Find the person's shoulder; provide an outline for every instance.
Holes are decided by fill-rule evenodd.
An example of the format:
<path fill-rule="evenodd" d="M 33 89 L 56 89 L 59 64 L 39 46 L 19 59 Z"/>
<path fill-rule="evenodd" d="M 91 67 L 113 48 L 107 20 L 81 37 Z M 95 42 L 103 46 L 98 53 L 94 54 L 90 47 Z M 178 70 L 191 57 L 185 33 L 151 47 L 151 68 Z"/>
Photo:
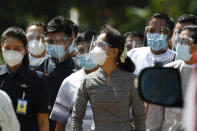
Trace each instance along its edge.
<path fill-rule="evenodd" d="M 11 103 L 10 97 L 8 95 L 5 91 L 1 90 L 0 91 L 0 95 L 1 101 L 7 101 Z"/>
<path fill-rule="evenodd" d="M 80 69 L 82 70 L 79 70 L 73 73 L 67 77 L 63 80 L 62 84 L 71 83 L 77 80 L 78 80 L 79 77 L 82 76 L 83 73 L 85 73 L 84 69 Z"/>
<path fill-rule="evenodd" d="M 127 56 L 131 57 L 137 55 L 139 55 L 147 53 L 150 49 L 149 47 L 141 47 L 139 48 L 135 48 L 130 50 L 127 54 Z"/>
<path fill-rule="evenodd" d="M 119 68 L 118 67 L 119 73 L 118 72 L 119 76 L 125 77 L 123 78 L 130 80 L 128 79 L 133 79 L 137 78 L 136 74 L 123 70 Z"/>

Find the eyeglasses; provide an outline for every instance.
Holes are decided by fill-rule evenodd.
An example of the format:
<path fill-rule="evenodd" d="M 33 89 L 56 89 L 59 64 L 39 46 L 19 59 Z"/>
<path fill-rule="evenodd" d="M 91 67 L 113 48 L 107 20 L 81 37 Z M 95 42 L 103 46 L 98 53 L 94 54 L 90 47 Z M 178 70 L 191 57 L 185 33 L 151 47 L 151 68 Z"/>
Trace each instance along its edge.
<path fill-rule="evenodd" d="M 76 53 L 77 55 L 81 55 L 84 54 L 89 53 L 90 45 L 90 43 L 82 43 L 84 44 L 77 45 L 76 48 Z"/>
<path fill-rule="evenodd" d="M 103 49 L 107 49 L 109 46 L 111 48 L 110 44 L 106 42 L 102 41 L 96 41 L 92 44 L 95 46 L 99 47 Z"/>
<path fill-rule="evenodd" d="M 69 40 L 69 37 L 58 37 L 58 36 L 54 38 L 47 37 L 46 36 L 44 40 L 49 44 L 62 44 Z"/>
<path fill-rule="evenodd" d="M 193 42 L 194 44 L 194 40 L 192 38 L 188 37 L 184 37 L 180 38 L 180 36 L 177 42 L 178 43 L 184 45 L 192 45 Z"/>
<path fill-rule="evenodd" d="M 164 34 L 168 34 L 169 32 L 169 28 L 165 27 L 160 27 L 156 28 L 152 26 L 148 26 L 146 27 L 145 28 L 145 32 L 148 33 L 153 33 Z"/>
<path fill-rule="evenodd" d="M 28 41 L 33 40 L 44 40 L 44 35 L 42 34 L 35 33 L 37 34 L 33 33 L 28 33 L 26 36 Z"/>
<path fill-rule="evenodd" d="M 141 42 L 134 40 L 132 42 L 128 42 L 125 44 L 125 48 L 126 46 L 127 50 L 130 50 L 134 48 L 142 47 L 143 46 L 142 42 Z"/>

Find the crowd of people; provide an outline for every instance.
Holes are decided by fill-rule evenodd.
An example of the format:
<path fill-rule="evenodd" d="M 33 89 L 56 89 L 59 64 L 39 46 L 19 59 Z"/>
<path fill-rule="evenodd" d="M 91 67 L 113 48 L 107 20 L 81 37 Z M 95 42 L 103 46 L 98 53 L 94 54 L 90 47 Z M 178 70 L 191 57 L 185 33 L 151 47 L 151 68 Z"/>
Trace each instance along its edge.
<path fill-rule="evenodd" d="M 123 34 L 109 25 L 104 25 L 99 33 L 92 30 L 86 30 L 83 32 L 79 32 L 78 26 L 72 21 L 61 16 L 57 16 L 50 20 L 46 25 L 42 22 L 37 21 L 29 24 L 25 31 L 18 27 L 10 27 L 3 32 L 1 45 L 3 58 L 5 64 L 0 67 L 0 97 L 1 101 L 0 108 L 0 126 L 2 131 L 83 131 L 146 131 L 176 131 L 186 129 L 182 120 L 183 110 L 180 108 L 169 108 L 144 102 L 140 96 L 138 90 L 135 86 L 136 81 L 141 71 L 147 67 L 170 67 L 178 69 L 180 73 L 182 82 L 183 99 L 184 99 L 193 69 L 197 67 L 195 62 L 193 53 L 197 51 L 197 16 L 190 14 L 184 14 L 178 18 L 176 22 L 166 14 L 162 13 L 156 13 L 147 19 L 146 25 L 143 33 L 136 31 L 127 32 Z"/>

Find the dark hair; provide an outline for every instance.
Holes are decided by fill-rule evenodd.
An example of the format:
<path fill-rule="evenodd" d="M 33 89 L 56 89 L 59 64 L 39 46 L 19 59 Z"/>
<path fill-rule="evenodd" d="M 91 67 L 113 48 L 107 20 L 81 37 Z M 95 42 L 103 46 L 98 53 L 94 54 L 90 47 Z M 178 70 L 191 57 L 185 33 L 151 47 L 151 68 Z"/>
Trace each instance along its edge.
<path fill-rule="evenodd" d="M 26 33 L 28 29 L 28 28 L 33 25 L 40 27 L 42 27 L 44 31 L 45 34 L 46 28 L 45 23 L 40 21 L 34 21 L 29 24 L 28 25 L 26 29 Z"/>
<path fill-rule="evenodd" d="M 90 31 L 85 31 L 84 34 L 84 41 L 91 41 L 94 35 L 94 40 L 97 36 L 97 32 L 96 34 L 94 31 L 88 30 Z"/>
<path fill-rule="evenodd" d="M 124 63 L 122 62 L 121 61 L 121 57 L 124 50 L 124 37 L 115 29 L 108 25 L 105 25 L 103 30 L 103 33 L 107 34 L 106 35 L 106 42 L 108 42 L 111 46 L 113 48 L 118 48 L 118 52 L 117 61 L 118 65 L 120 68 L 129 72 L 134 72 L 135 68 L 135 65 L 132 61 L 127 55 Z"/>
<path fill-rule="evenodd" d="M 70 23 L 66 20 L 65 19 L 63 16 L 58 16 L 54 17 L 51 21 L 50 20 L 46 27 L 46 34 L 49 33 L 65 32 L 64 33 L 65 35 L 69 37 L 71 37 L 72 33 L 72 27 Z"/>
<path fill-rule="evenodd" d="M 10 37 L 13 37 L 19 40 L 23 43 L 24 47 L 24 49 L 27 45 L 27 41 L 25 33 L 21 28 L 15 27 L 11 27 L 9 28 L 3 32 L 2 37 L 2 42 L 3 44 L 5 40 Z M 29 64 L 28 54 L 26 53 L 23 59 L 23 66 L 24 64 L 26 68 L 27 66 L 28 68 Z"/>
<path fill-rule="evenodd" d="M 149 23 L 152 19 L 157 18 L 166 20 L 167 25 L 171 32 L 173 30 L 174 26 L 174 20 L 166 14 L 164 13 L 156 13 L 154 14 L 150 17 L 148 19 L 146 23 L 146 25 L 149 25 Z"/>
<path fill-rule="evenodd" d="M 178 18 L 177 23 L 190 23 L 194 25 L 197 25 L 197 16 L 196 16 L 192 14 L 185 14 L 183 15 Z"/>
<path fill-rule="evenodd" d="M 148 26 L 150 21 L 155 18 L 164 19 L 166 21 L 167 25 L 168 29 L 169 27 L 170 34 L 171 34 L 174 28 L 175 24 L 173 19 L 166 14 L 164 13 L 156 13 L 154 14 L 148 18 L 147 22 L 146 20 L 146 25 Z M 147 44 L 146 31 L 145 33 L 144 31 L 144 41 L 143 42 L 146 47 Z"/>
<path fill-rule="evenodd" d="M 127 32 L 123 35 L 125 40 L 129 37 L 137 37 L 141 39 L 142 42 L 143 40 L 143 34 L 141 32 L 135 31 L 131 31 L 133 32 Z"/>
<path fill-rule="evenodd" d="M 179 34 L 183 31 L 188 30 L 188 31 L 192 31 L 193 33 L 191 37 L 194 41 L 195 44 L 197 44 L 197 25 L 190 25 L 188 26 L 184 26 L 184 27 L 180 29 Z"/>
<path fill-rule="evenodd" d="M 76 38 L 78 35 L 78 26 L 71 20 L 67 19 L 68 23 L 70 23 L 72 27 L 72 30 Z"/>
<path fill-rule="evenodd" d="M 88 41 L 92 41 L 93 35 L 95 40 L 97 36 L 97 33 L 96 33 L 92 31 L 86 31 L 84 32 L 79 35 L 78 36 L 76 39 L 76 43 L 78 46 L 79 42 L 82 42 L 85 41 L 83 42 Z"/>
<path fill-rule="evenodd" d="M 82 42 L 83 40 L 83 35 L 81 34 L 77 36 L 76 41 L 75 41 L 78 46 L 79 42 Z"/>

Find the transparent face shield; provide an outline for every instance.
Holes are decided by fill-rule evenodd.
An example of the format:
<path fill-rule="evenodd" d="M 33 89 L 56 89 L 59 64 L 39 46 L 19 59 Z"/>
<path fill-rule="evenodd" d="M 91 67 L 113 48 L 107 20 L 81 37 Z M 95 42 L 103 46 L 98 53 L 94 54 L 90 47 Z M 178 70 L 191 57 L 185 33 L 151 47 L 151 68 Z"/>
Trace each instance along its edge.
<path fill-rule="evenodd" d="M 91 58 L 90 54 L 89 54 L 92 43 L 94 43 L 94 36 L 93 36 L 91 41 L 82 41 L 78 43 L 75 44 L 76 51 L 75 52 L 75 61 L 76 65 L 82 68 L 82 67 L 86 69 L 86 70 L 90 70 L 94 68 L 95 66 L 96 68 L 96 64 L 93 63 Z"/>
<path fill-rule="evenodd" d="M 175 51 L 176 49 L 177 44 L 179 40 L 179 35 L 181 35 L 177 32 L 179 31 L 175 32 L 174 39 L 173 37 L 172 44 L 172 50 Z"/>
<path fill-rule="evenodd" d="M 32 32 L 26 34 L 26 35 L 28 43 L 28 51 L 31 55 L 38 56 L 42 54 L 46 49 L 44 37 L 44 34 L 39 33 L 41 32 L 34 31 Z"/>
<path fill-rule="evenodd" d="M 160 26 L 156 27 L 150 26 L 146 26 L 145 29 L 145 33 L 148 34 L 156 34 L 154 33 L 160 34 L 164 34 L 168 35 L 169 31 L 169 28 L 167 27 Z"/>
<path fill-rule="evenodd" d="M 167 27 L 161 27 L 163 26 L 157 27 L 147 26 L 145 29 L 145 31 L 146 35 L 150 35 L 152 36 L 153 34 L 157 34 L 152 37 L 149 37 L 153 39 L 149 39 L 155 42 L 158 42 L 158 43 L 154 43 L 157 45 L 159 45 L 160 40 L 164 39 L 164 35 L 166 40 L 168 35 L 170 31 L 171 30 Z M 152 57 L 153 63 L 152 67 L 153 66 L 164 66 L 164 65 L 169 63 L 175 60 L 175 53 L 172 51 L 170 51 L 170 54 L 165 56 Z M 164 48 L 164 47 L 162 48 L 168 50 L 168 47 Z"/>
<path fill-rule="evenodd" d="M 55 35 L 53 36 L 47 37 L 45 38 L 47 49 L 47 51 L 48 55 L 49 55 L 56 59 L 60 62 L 62 62 L 67 53 L 69 53 L 69 37 L 65 36 L 67 37 L 57 36 L 59 35 Z"/>
<path fill-rule="evenodd" d="M 136 48 L 143 47 L 143 46 L 142 42 L 135 40 L 134 40 L 127 42 L 125 45 L 125 46 L 127 49 L 127 51 L 132 50 L 130 49 Z"/>

